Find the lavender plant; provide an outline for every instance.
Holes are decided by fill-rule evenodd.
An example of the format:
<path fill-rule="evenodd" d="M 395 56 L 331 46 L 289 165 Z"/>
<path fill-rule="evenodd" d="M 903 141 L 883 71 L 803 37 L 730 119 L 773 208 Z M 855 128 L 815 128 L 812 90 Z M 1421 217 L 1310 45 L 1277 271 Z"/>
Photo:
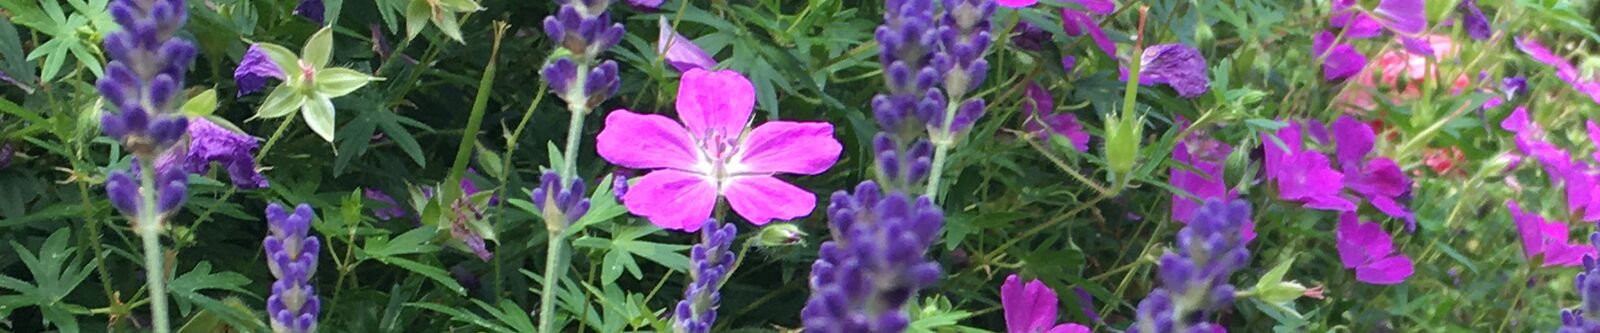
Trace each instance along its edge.
<path fill-rule="evenodd" d="M 1208 200 L 1197 212 L 1185 228 L 1178 232 L 1175 252 L 1168 252 L 1160 258 L 1157 274 L 1161 287 L 1152 291 L 1138 306 L 1137 322 L 1129 328 L 1129 332 L 1161 333 L 1168 332 L 1211 332 L 1220 326 L 1207 321 L 1211 315 L 1228 307 L 1233 301 L 1235 288 L 1229 281 L 1230 276 L 1248 263 L 1249 252 L 1244 246 L 1243 230 L 1251 218 L 1251 209 L 1248 203 L 1237 201 Z"/>
<path fill-rule="evenodd" d="M 693 246 L 690 251 L 691 269 L 689 274 L 691 281 L 685 288 L 683 300 L 677 303 L 674 313 L 674 331 L 682 333 L 709 333 L 716 320 L 721 298 L 719 290 L 732 271 L 735 258 L 732 249 L 737 230 L 733 224 L 724 224 L 719 227 L 715 220 L 708 220 L 702 230 L 700 243 Z"/>
<path fill-rule="evenodd" d="M 317 237 L 309 234 L 310 227 L 314 214 L 310 206 L 306 204 L 297 205 L 291 214 L 276 202 L 268 206 L 266 213 L 270 233 L 262 240 L 269 270 L 276 279 L 272 286 L 266 309 L 273 331 L 285 333 L 311 333 L 316 331 L 321 302 L 311 281 L 316 272 L 321 245 Z"/>

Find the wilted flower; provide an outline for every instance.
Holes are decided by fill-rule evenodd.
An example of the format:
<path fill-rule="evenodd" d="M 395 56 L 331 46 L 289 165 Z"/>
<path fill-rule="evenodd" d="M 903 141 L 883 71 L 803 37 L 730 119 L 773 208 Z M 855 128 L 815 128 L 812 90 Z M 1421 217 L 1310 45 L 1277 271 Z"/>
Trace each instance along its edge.
<path fill-rule="evenodd" d="M 1129 333 L 1194 332 L 1211 332 L 1220 326 L 1205 321 L 1217 312 L 1225 309 L 1233 303 L 1235 287 L 1227 282 L 1229 277 L 1249 262 L 1249 253 L 1242 238 L 1242 229 L 1251 219 L 1251 209 L 1248 203 L 1238 200 L 1229 201 L 1209 200 L 1197 213 L 1194 219 L 1179 232 L 1175 246 L 1176 252 L 1167 252 L 1160 259 L 1157 274 L 1160 285 L 1138 304 L 1136 323 L 1128 328 Z"/>
<path fill-rule="evenodd" d="M 1387 285 L 1400 283 L 1413 274 L 1413 264 L 1410 258 L 1402 253 L 1396 253 L 1391 235 L 1385 232 L 1380 224 L 1360 221 L 1355 212 L 1346 212 L 1341 215 L 1336 235 L 1337 247 L 1341 261 L 1346 268 L 1355 269 L 1357 281 L 1372 284 Z"/>
<path fill-rule="evenodd" d="M 718 197 L 724 197 L 737 214 L 758 225 L 777 219 L 787 220 L 809 215 L 815 206 L 815 195 L 773 176 L 782 173 L 812 175 L 827 170 L 838 158 L 843 146 L 833 137 L 832 125 L 825 122 L 770 121 L 747 131 L 754 105 L 754 87 L 744 76 L 732 71 L 710 72 L 693 68 L 684 74 L 677 102 L 680 124 L 660 115 L 646 115 L 620 109 L 610 113 L 596 143 L 598 154 L 614 164 L 634 169 L 657 169 L 637 179 L 623 200 L 630 211 L 664 228 L 693 231 L 710 215 Z"/>
<path fill-rule="evenodd" d="M 1030 83 L 1025 93 L 1026 98 L 1022 104 L 1024 120 L 1024 128 L 1027 132 L 1032 133 L 1043 139 L 1049 139 L 1055 135 L 1059 135 L 1069 141 L 1076 150 L 1082 152 L 1088 149 L 1089 134 L 1083 130 L 1082 125 L 1075 114 L 1068 112 L 1054 112 L 1054 98 L 1044 87 L 1035 82 Z"/>
<path fill-rule="evenodd" d="M 241 96 L 259 91 L 264 88 L 268 81 L 268 78 L 285 79 L 287 74 L 281 69 L 276 64 L 258 44 L 252 44 L 247 50 L 233 74 L 237 89 L 237 96 Z"/>
<path fill-rule="evenodd" d="M 660 16 L 659 21 L 659 37 L 657 43 L 657 52 L 663 56 L 666 63 L 681 72 L 693 69 L 700 69 L 709 70 L 716 66 L 717 62 L 708 54 L 690 40 L 675 31 L 665 16 Z"/>
<path fill-rule="evenodd" d="M 1197 49 L 1181 44 L 1161 44 L 1151 46 L 1145 49 L 1140 59 L 1140 85 L 1146 85 L 1165 84 L 1174 88 L 1182 97 L 1191 98 L 1197 97 L 1209 90 L 1209 81 L 1206 62 L 1202 54 Z M 1123 73 L 1123 80 L 1127 80 L 1127 73 Z"/>
<path fill-rule="evenodd" d="M 267 179 L 258 172 L 253 154 L 259 145 L 256 138 L 245 134 L 237 133 L 222 127 L 204 118 L 196 118 L 189 122 L 188 129 L 190 141 L 183 168 L 191 173 L 203 174 L 209 171 L 212 162 L 216 162 L 226 169 L 234 186 L 246 189 L 258 189 L 268 187 Z"/>
<path fill-rule="evenodd" d="M 267 300 L 267 311 L 273 330 L 277 332 L 307 333 L 316 331 L 320 302 L 310 282 L 316 271 L 320 245 L 318 238 L 309 234 L 310 224 L 314 216 L 311 207 L 305 204 L 298 205 L 292 215 L 281 205 L 273 202 L 266 210 L 270 233 L 263 241 L 264 250 L 267 257 L 269 270 L 277 280 L 272 285 L 271 294 Z"/>
<path fill-rule="evenodd" d="M 1028 281 L 1025 285 L 1015 273 L 1007 277 L 1001 288 L 1001 299 L 1008 333 L 1090 333 L 1089 327 L 1073 323 L 1057 324 L 1058 314 L 1058 295 L 1049 287 L 1039 280 Z"/>
<path fill-rule="evenodd" d="M 720 301 L 720 288 L 733 267 L 735 255 L 732 249 L 737 230 L 733 224 L 724 224 L 720 228 L 715 220 L 707 220 L 702 229 L 701 243 L 694 245 L 691 250 L 690 284 L 686 286 L 684 299 L 677 304 L 674 314 L 674 328 L 681 333 L 702 333 L 709 332 L 715 322 Z"/>
<path fill-rule="evenodd" d="M 936 282 L 942 273 L 938 264 L 925 258 L 925 254 L 936 240 L 943 223 L 943 213 L 926 196 L 914 199 L 900 192 L 883 193 L 873 181 L 860 183 L 853 196 L 845 191 L 834 192 L 828 209 L 829 225 L 833 239 L 822 244 L 817 261 L 813 264 L 809 283 L 812 293 L 801 314 L 807 332 L 830 333 L 885 332 L 902 332 L 909 324 L 909 319 L 902 307 L 920 290 Z"/>

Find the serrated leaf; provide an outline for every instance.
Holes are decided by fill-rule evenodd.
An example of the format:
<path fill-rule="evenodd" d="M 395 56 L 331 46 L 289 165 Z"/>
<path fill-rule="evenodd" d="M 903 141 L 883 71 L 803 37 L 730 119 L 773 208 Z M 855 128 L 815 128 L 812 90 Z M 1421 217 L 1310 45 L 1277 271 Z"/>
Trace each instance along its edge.
<path fill-rule="evenodd" d="M 183 113 L 190 116 L 201 117 L 208 116 L 214 113 L 217 106 L 217 95 L 215 89 L 208 89 L 185 102 L 181 109 Z"/>
<path fill-rule="evenodd" d="M 331 99 L 324 96 L 313 96 L 304 103 L 301 108 L 302 116 L 311 130 L 323 138 L 326 142 L 333 142 L 335 131 L 335 109 Z"/>

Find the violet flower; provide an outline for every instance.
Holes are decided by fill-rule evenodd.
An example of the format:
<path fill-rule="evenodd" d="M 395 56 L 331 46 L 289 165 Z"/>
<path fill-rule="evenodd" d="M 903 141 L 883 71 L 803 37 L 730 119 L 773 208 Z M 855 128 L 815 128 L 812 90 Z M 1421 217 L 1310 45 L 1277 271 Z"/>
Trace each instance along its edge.
<path fill-rule="evenodd" d="M 268 78 L 285 79 L 287 74 L 270 58 L 266 51 L 257 44 L 252 44 L 247 50 L 233 74 L 236 84 L 237 96 L 247 95 L 262 90 L 268 82 Z"/>
<path fill-rule="evenodd" d="M 886 91 L 875 95 L 871 102 L 874 118 L 882 131 L 873 138 L 873 148 L 877 158 L 876 170 L 878 178 L 891 188 L 908 189 L 925 178 L 931 168 L 932 144 L 921 136 L 935 119 L 942 119 L 947 103 L 945 95 L 938 85 L 944 82 L 943 73 L 935 64 L 934 53 L 938 48 L 939 30 L 933 17 L 937 9 L 932 0 L 894 0 L 887 3 L 884 23 L 877 28 L 875 38 L 880 44 L 879 60 L 884 69 Z"/>
<path fill-rule="evenodd" d="M 687 38 L 675 31 L 664 15 L 659 20 L 659 35 L 657 43 L 657 52 L 662 55 L 666 63 L 681 72 L 696 69 L 710 70 L 717 65 L 716 60 Z"/>
<path fill-rule="evenodd" d="M 631 6 L 637 9 L 649 12 L 653 12 L 659 10 L 661 6 L 664 2 L 664 0 L 627 0 L 626 2 Z"/>
<path fill-rule="evenodd" d="M 1073 323 L 1057 324 L 1058 314 L 1058 301 L 1057 294 L 1041 281 L 1033 280 L 1024 284 L 1015 273 L 1007 277 L 1001 288 L 1001 299 L 1008 333 L 1090 333 L 1089 327 Z"/>
<path fill-rule="evenodd" d="M 1489 39 L 1492 34 L 1491 24 L 1488 17 L 1483 13 L 1477 4 L 1477 0 L 1463 0 L 1458 5 L 1456 9 L 1460 13 L 1463 26 L 1470 38 L 1481 41 Z"/>
<path fill-rule="evenodd" d="M 1572 244 L 1568 242 L 1569 229 L 1565 223 L 1558 221 L 1548 221 L 1536 212 L 1524 212 L 1516 201 L 1507 201 L 1507 206 L 1522 242 L 1525 256 L 1531 260 L 1542 256 L 1543 266 L 1548 267 L 1576 266 L 1583 262 L 1584 256 L 1594 256 L 1596 253 L 1594 248 L 1577 244 Z"/>
<path fill-rule="evenodd" d="M 1578 273 L 1574 280 L 1575 289 L 1583 302 L 1578 307 L 1563 310 L 1561 316 L 1562 325 L 1557 333 L 1585 333 L 1600 332 L 1600 262 L 1593 253 L 1583 257 L 1583 270 Z M 1600 232 L 1590 235 L 1591 244 L 1600 244 Z"/>
<path fill-rule="evenodd" d="M 106 112 L 101 115 L 100 127 L 107 135 L 119 140 L 138 160 L 153 162 L 165 155 L 183 137 L 188 125 L 188 118 L 178 112 L 178 99 L 186 72 L 196 55 L 196 49 L 190 42 L 174 37 L 186 22 L 187 6 L 182 0 L 163 0 L 147 1 L 119 0 L 110 2 L 108 10 L 112 19 L 123 29 L 105 35 L 103 49 L 110 60 L 105 69 L 105 75 L 97 81 L 96 88 L 109 106 L 118 112 Z M 138 216 L 139 187 L 131 173 L 112 171 L 108 177 L 107 191 L 113 202 L 128 205 L 118 207 L 129 216 Z M 186 192 L 187 176 L 178 172 L 156 172 L 157 200 L 162 211 L 167 211 L 182 203 Z"/>
<path fill-rule="evenodd" d="M 1337 37 L 1331 32 L 1323 31 L 1314 38 L 1313 45 L 1313 52 L 1322 64 L 1324 80 L 1333 81 L 1350 77 L 1360 73 L 1367 63 L 1367 58 L 1348 44 L 1333 44 Z"/>
<path fill-rule="evenodd" d="M 1160 44 L 1151 46 L 1145 49 L 1140 59 L 1140 85 L 1146 85 L 1165 84 L 1175 89 L 1181 97 L 1190 98 L 1198 97 L 1209 90 L 1209 79 L 1207 73 L 1207 64 L 1202 54 L 1197 49 L 1181 44 Z M 1126 68 L 1123 68 L 1122 80 L 1127 81 Z"/>
<path fill-rule="evenodd" d="M 1279 188 L 1279 197 L 1286 200 L 1302 202 L 1309 208 L 1339 211 L 1355 211 L 1355 204 L 1341 196 L 1345 175 L 1331 168 L 1327 157 L 1320 152 L 1304 149 L 1301 130 L 1301 125 L 1297 122 L 1291 121 L 1288 126 L 1278 130 L 1275 136 L 1285 144 L 1287 150 L 1278 147 L 1267 134 L 1263 133 L 1262 138 L 1265 148 L 1265 163 L 1266 179 L 1276 181 Z"/>
<path fill-rule="evenodd" d="M 0 144 L 0 171 L 10 166 L 12 158 L 15 153 L 15 148 L 9 143 Z"/>
<path fill-rule="evenodd" d="M 369 200 L 376 201 L 385 205 L 384 207 L 373 207 L 375 216 L 380 220 L 387 221 L 392 219 L 405 217 L 409 214 L 404 206 L 400 205 L 394 198 L 379 190 L 369 188 L 363 190 L 364 197 Z"/>
<path fill-rule="evenodd" d="M 770 121 L 749 130 L 755 98 L 753 84 L 737 72 L 692 69 L 684 73 L 676 106 L 681 124 L 661 115 L 640 114 L 625 110 L 611 111 L 597 140 L 596 149 L 600 156 L 613 163 L 627 168 L 655 170 L 639 178 L 625 196 L 624 205 L 635 214 L 643 216 L 662 228 L 689 231 L 696 231 L 703 220 L 709 217 L 719 197 L 726 198 L 735 213 L 760 226 L 774 220 L 789 220 L 809 215 L 815 206 L 815 195 L 773 176 L 780 174 L 816 175 L 830 168 L 839 158 L 842 146 L 833 136 L 833 126 L 825 122 Z"/>
<path fill-rule="evenodd" d="M 1380 224 L 1360 221 L 1356 213 L 1347 211 L 1341 215 L 1336 235 L 1337 248 L 1343 267 L 1356 270 L 1356 279 L 1364 283 L 1382 285 L 1389 285 L 1401 283 L 1413 274 L 1413 261 L 1403 253 L 1396 253 L 1391 235 L 1385 232 Z"/>
<path fill-rule="evenodd" d="M 1105 33 L 1101 28 L 1097 19 L 1094 15 L 1110 15 L 1116 11 L 1116 3 L 1111 0 L 1065 0 L 1066 2 L 1078 5 L 1088 12 L 1068 7 L 1061 8 L 1060 12 L 1063 22 L 1063 32 L 1069 36 L 1077 37 L 1087 33 L 1102 52 L 1113 58 L 1117 58 L 1117 46 Z"/>
<path fill-rule="evenodd" d="M 1502 90 L 1505 95 L 1505 99 L 1509 100 L 1514 99 L 1519 95 L 1526 91 L 1527 85 L 1526 78 L 1522 76 L 1505 77 L 1502 81 Z"/>
<path fill-rule="evenodd" d="M 1205 321 L 1215 314 L 1228 308 L 1233 303 L 1235 287 L 1228 282 L 1230 276 L 1249 262 L 1249 252 L 1242 237 L 1242 229 L 1251 219 L 1251 207 L 1242 200 L 1208 200 L 1199 210 L 1192 222 L 1179 231 L 1174 252 L 1169 251 L 1160 258 L 1157 275 L 1160 286 L 1151 292 L 1137 307 L 1136 323 L 1128 328 L 1129 333 L 1186 332 L 1212 332 L 1222 327 Z"/>
<path fill-rule="evenodd" d="M 299 2 L 293 11 L 293 14 L 303 17 L 319 25 L 325 25 L 325 8 L 323 0 L 300 0 Z"/>
<path fill-rule="evenodd" d="M 684 299 L 677 304 L 674 314 L 674 328 L 677 333 L 708 333 L 715 322 L 720 301 L 720 295 L 718 291 L 733 267 L 735 255 L 732 250 L 737 230 L 733 224 L 724 224 L 720 228 L 715 220 L 707 220 L 702 229 L 701 243 L 694 245 L 691 250 L 690 284 L 686 286 Z"/>
<path fill-rule="evenodd" d="M 926 197 L 912 198 L 900 192 L 883 193 L 875 183 L 867 181 L 858 185 L 853 195 L 844 191 L 834 192 L 828 209 L 829 225 L 833 239 L 822 244 L 817 261 L 813 264 L 809 282 L 812 293 L 800 315 L 807 331 L 820 333 L 901 332 L 910 324 L 903 306 L 920 290 L 936 282 L 942 273 L 939 265 L 924 256 L 936 240 L 943 223 L 943 212 Z"/>
<path fill-rule="evenodd" d="M 625 33 L 622 23 L 613 23 L 607 9 L 611 0 L 558 0 L 560 7 L 554 15 L 548 16 L 543 21 L 544 32 L 570 54 L 549 63 L 540 70 L 541 76 L 548 84 L 550 89 L 570 105 L 588 105 L 590 110 L 615 93 L 620 85 L 616 63 L 611 60 L 600 61 L 599 55 L 620 42 Z M 584 75 L 583 85 L 579 86 L 578 75 Z M 578 73 L 580 67 L 589 69 L 584 73 Z"/>
<path fill-rule="evenodd" d="M 1025 93 L 1026 100 L 1021 104 L 1024 118 L 1024 130 L 1035 135 L 1041 139 L 1050 139 L 1055 135 L 1059 135 L 1067 140 L 1077 150 L 1084 153 L 1088 148 L 1089 134 L 1083 130 L 1082 125 L 1075 114 L 1068 112 L 1054 112 L 1054 98 L 1044 87 L 1033 81 L 1028 87 Z"/>
<path fill-rule="evenodd" d="M 1036 4 L 1039 0 L 996 0 L 995 2 L 999 5 L 1004 7 L 1013 8 L 1022 8 L 1030 6 Z"/>
<path fill-rule="evenodd" d="M 1179 195 L 1175 193 L 1171 196 L 1172 204 L 1172 219 L 1185 223 L 1190 223 L 1203 202 L 1213 199 L 1220 200 L 1231 199 L 1232 195 L 1227 189 L 1227 185 L 1223 177 L 1224 173 L 1225 160 L 1233 148 L 1222 142 L 1206 137 L 1204 133 L 1196 133 L 1176 144 L 1172 154 L 1173 161 L 1191 166 L 1198 172 L 1179 167 L 1170 168 L 1169 182 L 1172 186 L 1190 194 L 1193 198 Z M 1183 127 L 1189 126 L 1187 121 L 1180 121 Z"/>
<path fill-rule="evenodd" d="M 1423 0 L 1381 0 L 1375 9 L 1370 12 L 1359 10 L 1359 0 L 1332 0 L 1332 6 L 1333 12 L 1329 19 L 1331 26 L 1349 30 L 1344 33 L 1346 38 L 1359 39 L 1369 38 L 1380 35 L 1385 28 L 1396 33 L 1406 35 L 1417 35 L 1426 29 L 1427 20 L 1425 16 Z"/>
<path fill-rule="evenodd" d="M 581 219 L 587 212 L 590 207 L 590 200 L 584 196 L 587 188 L 581 178 L 575 177 L 568 183 L 562 183 L 560 175 L 554 171 L 547 171 L 542 174 L 539 187 L 531 190 L 531 198 L 535 206 L 543 210 L 543 217 L 560 219 L 556 221 L 546 221 L 548 226 L 561 228 L 549 230 L 562 230 Z M 616 181 L 627 181 L 620 178 Z"/>
<path fill-rule="evenodd" d="M 1373 148 L 1376 137 L 1374 131 L 1367 125 L 1348 115 L 1344 115 L 1335 121 L 1332 127 L 1334 137 L 1337 143 L 1336 154 L 1345 176 L 1344 185 L 1365 198 L 1376 208 L 1386 214 L 1406 221 L 1408 230 L 1414 231 L 1416 226 L 1414 215 L 1397 201 L 1410 193 L 1412 183 L 1395 162 L 1385 157 L 1367 158 Z"/>
<path fill-rule="evenodd" d="M 157 211 L 164 214 L 171 212 L 182 206 L 186 199 L 188 172 L 170 161 L 158 161 L 155 165 L 155 185 L 157 189 Z M 107 195 L 114 207 L 127 216 L 133 217 L 138 215 L 142 200 L 139 193 L 141 172 L 142 166 L 136 157 L 129 172 L 109 172 L 106 184 Z M 175 159 L 169 156 L 163 156 L 163 159 Z"/>
<path fill-rule="evenodd" d="M 259 145 L 255 137 L 231 131 L 203 118 L 194 118 L 188 125 L 190 140 L 188 151 L 184 163 L 184 169 L 191 173 L 202 174 L 209 172 L 212 162 L 216 162 L 226 169 L 233 184 L 244 189 L 259 189 L 268 187 L 268 180 L 257 171 L 256 164 L 253 154 Z"/>
<path fill-rule="evenodd" d="M 316 331 L 320 302 L 310 281 L 316 271 L 320 245 L 318 238 L 309 234 L 310 225 L 314 216 L 310 205 L 299 204 L 291 215 L 282 205 L 273 202 L 266 210 L 270 233 L 262 242 L 270 271 L 277 280 L 272 285 L 271 294 L 267 300 L 267 313 L 274 332 L 308 333 Z"/>

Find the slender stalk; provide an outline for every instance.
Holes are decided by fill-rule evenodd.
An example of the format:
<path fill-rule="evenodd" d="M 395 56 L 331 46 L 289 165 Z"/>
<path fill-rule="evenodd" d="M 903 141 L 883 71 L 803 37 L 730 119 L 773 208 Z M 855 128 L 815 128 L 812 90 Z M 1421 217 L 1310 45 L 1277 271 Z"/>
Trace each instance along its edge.
<path fill-rule="evenodd" d="M 934 156 L 931 162 L 931 168 L 928 181 L 924 194 L 931 200 L 937 201 L 941 180 L 945 167 L 945 161 L 950 149 L 954 145 L 955 139 L 950 126 L 953 121 L 958 107 L 962 100 L 957 98 L 948 103 L 939 129 L 935 130 L 930 135 L 935 148 Z"/>
<path fill-rule="evenodd" d="M 136 218 L 137 228 L 135 229 L 142 239 L 147 280 L 147 286 L 150 291 L 149 297 L 152 320 L 152 330 L 157 333 L 170 333 L 168 318 L 165 282 L 166 271 L 162 258 L 162 251 L 159 240 L 162 222 L 157 203 L 157 198 L 154 179 L 156 175 L 154 160 L 149 158 L 141 158 L 141 182 L 140 193 L 141 199 L 139 211 Z"/>
<path fill-rule="evenodd" d="M 547 252 L 545 268 L 543 275 L 543 282 L 539 315 L 539 333 L 559 332 L 555 320 L 555 297 L 561 276 L 557 273 L 565 266 L 569 255 L 565 246 L 565 237 L 564 232 L 551 231 L 549 241 L 547 245 Z"/>
<path fill-rule="evenodd" d="M 568 182 L 576 176 L 576 163 L 585 117 L 590 112 L 587 102 L 587 98 L 568 99 L 568 108 L 571 113 L 563 157 L 563 164 L 560 170 L 563 182 Z M 578 65 L 576 75 L 572 84 L 568 89 L 576 89 L 581 91 L 586 84 L 587 74 L 590 70 L 590 64 L 585 62 Z M 581 92 L 575 94 L 581 95 Z M 566 94 L 567 92 L 559 92 Z"/>

